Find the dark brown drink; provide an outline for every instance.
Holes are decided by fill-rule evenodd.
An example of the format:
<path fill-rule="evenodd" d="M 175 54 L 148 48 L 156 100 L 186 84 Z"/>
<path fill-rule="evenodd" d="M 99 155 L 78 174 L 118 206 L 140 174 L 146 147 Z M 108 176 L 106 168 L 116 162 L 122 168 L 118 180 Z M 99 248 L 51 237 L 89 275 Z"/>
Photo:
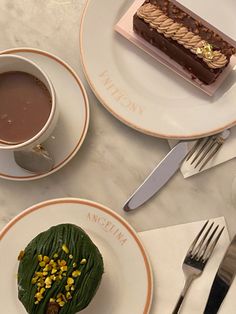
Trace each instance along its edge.
<path fill-rule="evenodd" d="M 8 72 L 0 74 L 0 142 L 18 143 L 26 141 L 34 136 L 43 128 L 49 117 L 52 106 L 52 99 L 48 90 L 44 84 L 34 76 L 24 72 L 15 71 L 17 72 Z"/>

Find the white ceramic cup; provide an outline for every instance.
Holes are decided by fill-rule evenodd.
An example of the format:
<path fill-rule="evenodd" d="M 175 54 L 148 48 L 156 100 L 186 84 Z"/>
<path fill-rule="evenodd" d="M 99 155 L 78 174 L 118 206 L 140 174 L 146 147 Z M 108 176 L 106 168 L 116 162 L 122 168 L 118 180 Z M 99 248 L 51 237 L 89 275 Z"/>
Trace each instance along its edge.
<path fill-rule="evenodd" d="M 58 107 L 56 104 L 56 96 L 55 91 L 51 82 L 49 78 L 45 72 L 36 64 L 30 60 L 26 58 L 16 55 L 7 54 L 3 55 L 0 55 L 0 74 L 3 73 L 13 71 L 19 71 L 24 72 L 30 74 L 34 76 L 42 82 L 47 88 L 49 92 L 51 97 L 52 103 L 51 111 L 48 119 L 41 130 L 37 134 L 31 138 L 23 142 L 15 144 L 8 144 L 3 141 L 1 143 L 1 133 L 0 136 L 0 150 L 11 150 L 11 151 L 32 149 L 34 147 L 42 143 L 49 137 L 56 125 L 58 116 Z"/>

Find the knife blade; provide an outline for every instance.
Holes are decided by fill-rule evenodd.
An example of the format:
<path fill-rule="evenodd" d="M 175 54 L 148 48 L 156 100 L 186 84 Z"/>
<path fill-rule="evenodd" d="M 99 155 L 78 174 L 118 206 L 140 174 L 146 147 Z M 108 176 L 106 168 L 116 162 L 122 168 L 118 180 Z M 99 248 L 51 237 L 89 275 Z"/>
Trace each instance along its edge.
<path fill-rule="evenodd" d="M 188 145 L 189 141 L 181 141 L 172 148 L 172 149 L 165 157 L 156 167 L 151 173 L 139 187 L 131 196 L 127 201 L 123 207 L 124 211 L 131 211 L 137 208 L 143 204 L 148 200 L 161 189 L 176 172 L 180 167 L 181 164 L 186 157 L 189 151 Z"/>
<path fill-rule="evenodd" d="M 233 281 L 236 274 L 236 237 L 235 235 L 225 254 L 221 262 L 213 282 L 208 299 L 204 312 L 204 314 L 216 314 L 218 311 Z"/>

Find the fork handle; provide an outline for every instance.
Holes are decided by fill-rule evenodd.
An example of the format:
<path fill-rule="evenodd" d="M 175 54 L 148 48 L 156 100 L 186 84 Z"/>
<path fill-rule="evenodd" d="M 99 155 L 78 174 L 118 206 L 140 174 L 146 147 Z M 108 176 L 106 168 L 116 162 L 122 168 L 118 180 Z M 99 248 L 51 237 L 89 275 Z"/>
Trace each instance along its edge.
<path fill-rule="evenodd" d="M 181 307 L 187 292 L 192 282 L 195 278 L 196 277 L 191 275 L 186 278 L 184 287 L 181 293 L 174 309 L 172 313 L 172 314 L 176 314 L 180 313 L 180 309 Z"/>

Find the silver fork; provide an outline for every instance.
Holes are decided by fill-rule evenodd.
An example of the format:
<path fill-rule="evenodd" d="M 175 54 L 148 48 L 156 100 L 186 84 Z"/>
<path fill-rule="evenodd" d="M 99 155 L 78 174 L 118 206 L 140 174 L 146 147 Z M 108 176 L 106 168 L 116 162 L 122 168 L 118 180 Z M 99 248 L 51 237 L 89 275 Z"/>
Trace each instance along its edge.
<path fill-rule="evenodd" d="M 202 273 L 215 247 L 224 229 L 224 227 L 219 231 L 217 235 L 216 234 L 219 225 L 216 226 L 210 234 L 213 227 L 214 223 L 213 221 L 206 230 L 207 224 L 208 226 L 209 221 L 207 221 L 202 228 L 199 233 L 194 240 L 189 249 L 184 260 L 182 267 L 185 277 L 185 284 L 175 307 L 172 314 L 176 314 L 180 312 L 180 309 L 185 297 L 188 290 L 193 280 L 200 276 Z"/>
<path fill-rule="evenodd" d="M 193 159 L 191 160 L 191 164 L 195 163 L 194 168 L 196 168 L 200 165 L 199 169 L 197 170 L 201 171 L 205 166 L 214 156 L 219 150 L 225 141 L 229 136 L 230 134 L 230 130 L 224 130 L 224 131 L 216 135 L 205 138 L 202 138 L 197 141 L 188 154 L 186 160 L 187 162 L 193 155 Z"/>

